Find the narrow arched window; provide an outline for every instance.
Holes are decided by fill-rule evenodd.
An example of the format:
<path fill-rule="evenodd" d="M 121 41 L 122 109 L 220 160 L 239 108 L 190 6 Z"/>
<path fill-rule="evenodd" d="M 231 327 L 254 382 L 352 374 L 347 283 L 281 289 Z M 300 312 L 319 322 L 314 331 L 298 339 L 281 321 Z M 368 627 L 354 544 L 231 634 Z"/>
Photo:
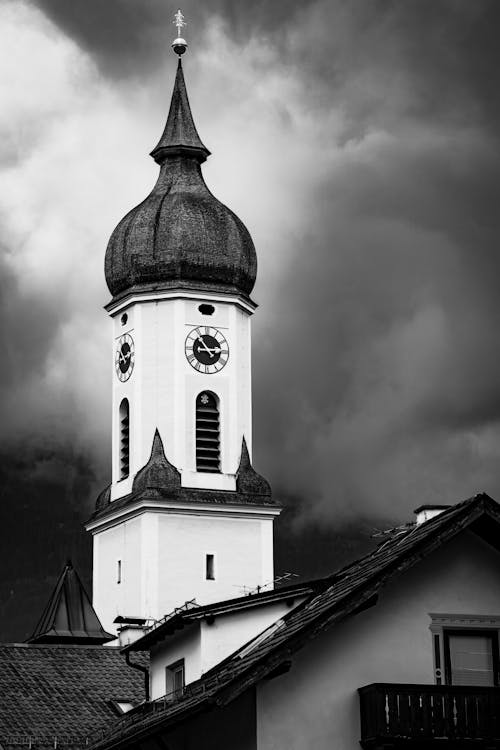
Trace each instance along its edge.
<path fill-rule="evenodd" d="M 123 479 L 129 476 L 130 454 L 130 424 L 129 403 L 127 399 L 123 399 L 120 405 L 119 412 L 119 439 L 120 479 Z"/>
<path fill-rule="evenodd" d="M 202 472 L 220 472 L 220 425 L 219 402 L 217 397 L 211 391 L 204 391 L 197 396 L 196 403 L 196 470 Z"/>

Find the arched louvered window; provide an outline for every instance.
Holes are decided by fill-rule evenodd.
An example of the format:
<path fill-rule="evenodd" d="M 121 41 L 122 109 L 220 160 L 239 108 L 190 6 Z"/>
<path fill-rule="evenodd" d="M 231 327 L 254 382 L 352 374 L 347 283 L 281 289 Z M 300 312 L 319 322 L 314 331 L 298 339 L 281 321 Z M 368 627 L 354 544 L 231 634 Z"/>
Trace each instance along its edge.
<path fill-rule="evenodd" d="M 120 463 L 119 467 L 121 480 L 129 476 L 130 452 L 130 422 L 129 403 L 127 399 L 123 399 L 120 405 L 119 412 L 119 457 Z"/>
<path fill-rule="evenodd" d="M 220 425 L 219 402 L 218 398 L 211 391 L 204 391 L 197 396 L 196 403 L 196 470 L 202 472 L 220 472 Z"/>

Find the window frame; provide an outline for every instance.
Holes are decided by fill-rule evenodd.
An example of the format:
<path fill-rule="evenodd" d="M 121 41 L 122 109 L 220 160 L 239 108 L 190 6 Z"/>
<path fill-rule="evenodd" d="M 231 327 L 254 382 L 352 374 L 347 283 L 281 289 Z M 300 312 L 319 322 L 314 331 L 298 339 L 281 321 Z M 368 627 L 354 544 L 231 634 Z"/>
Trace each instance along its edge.
<path fill-rule="evenodd" d="M 444 673 L 445 681 L 445 685 L 453 685 L 452 680 L 452 673 L 450 643 L 450 637 L 454 636 L 471 637 L 488 637 L 491 641 L 493 665 L 493 686 L 498 688 L 499 682 L 499 656 L 498 629 L 486 628 L 443 628 Z"/>
<path fill-rule="evenodd" d="M 205 581 L 216 581 L 216 557 L 214 553 L 205 553 Z M 209 566 L 209 560 L 212 563 Z M 209 576 L 209 572 L 213 573 Z"/>
<path fill-rule="evenodd" d="M 432 636 L 432 654 L 435 684 L 439 685 L 443 684 L 451 685 L 451 662 L 447 668 L 446 658 L 445 633 L 449 632 L 463 635 L 469 633 L 483 635 L 489 631 L 493 636 L 493 652 L 495 685 L 500 685 L 500 615 L 482 615 L 447 613 L 428 613 L 431 620 L 429 628 Z"/>
<path fill-rule="evenodd" d="M 118 439 L 117 443 L 118 455 L 118 481 L 122 481 L 128 479 L 130 475 L 131 451 L 131 411 L 129 398 L 125 395 L 119 403 L 118 412 Z M 126 444 L 124 449 L 123 442 L 125 433 L 122 422 L 125 417 L 127 419 L 126 432 Z M 124 468 L 126 466 L 126 472 Z"/>
<path fill-rule="evenodd" d="M 168 699 L 169 695 L 174 700 L 182 696 L 185 686 L 185 660 L 183 658 L 177 660 L 173 663 L 165 667 L 165 695 Z M 175 683 L 176 675 L 180 673 L 182 674 L 182 685 L 179 689 L 175 687 Z M 168 690 L 170 683 L 172 685 L 172 689 Z"/>
<path fill-rule="evenodd" d="M 194 400 L 194 465 L 196 473 L 208 473 L 217 475 L 223 473 L 222 462 L 223 451 L 222 438 L 222 400 L 220 395 L 209 388 L 205 388 L 197 393 Z M 202 447 L 198 445 L 198 440 L 203 441 L 203 437 L 198 438 L 197 418 L 198 410 L 198 400 L 205 394 L 214 399 L 217 412 L 217 422 L 218 430 L 217 434 L 218 442 L 217 469 L 203 467 L 199 469 L 199 461 L 198 450 L 203 451 Z"/>

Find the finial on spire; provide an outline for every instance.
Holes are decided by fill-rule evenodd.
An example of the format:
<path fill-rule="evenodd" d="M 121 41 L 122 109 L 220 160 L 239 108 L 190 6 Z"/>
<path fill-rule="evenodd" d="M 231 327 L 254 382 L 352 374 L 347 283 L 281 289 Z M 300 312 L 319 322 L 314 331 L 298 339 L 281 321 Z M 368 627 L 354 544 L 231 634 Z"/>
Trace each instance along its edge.
<path fill-rule="evenodd" d="M 187 25 L 184 19 L 184 16 L 179 8 L 174 16 L 173 24 L 177 26 L 177 37 L 172 44 L 172 47 L 174 51 L 179 57 L 186 52 L 187 47 L 187 43 L 184 38 L 181 37 L 182 29 L 184 27 Z"/>

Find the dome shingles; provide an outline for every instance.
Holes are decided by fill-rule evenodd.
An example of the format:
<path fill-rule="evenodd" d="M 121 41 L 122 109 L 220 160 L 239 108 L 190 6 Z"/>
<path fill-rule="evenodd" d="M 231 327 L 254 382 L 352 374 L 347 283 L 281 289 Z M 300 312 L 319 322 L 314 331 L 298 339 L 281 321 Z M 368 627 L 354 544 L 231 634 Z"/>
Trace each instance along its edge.
<path fill-rule="evenodd" d="M 159 144 L 152 153 L 160 165 L 160 173 L 156 184 L 149 196 L 122 219 L 111 236 L 106 253 L 105 270 L 108 287 L 114 297 L 134 288 L 160 289 L 178 286 L 249 295 L 255 283 L 257 264 L 255 249 L 248 230 L 237 216 L 211 194 L 202 177 L 200 164 L 209 153 L 199 138 L 190 111 L 181 68 L 179 66 L 167 124 Z"/>

